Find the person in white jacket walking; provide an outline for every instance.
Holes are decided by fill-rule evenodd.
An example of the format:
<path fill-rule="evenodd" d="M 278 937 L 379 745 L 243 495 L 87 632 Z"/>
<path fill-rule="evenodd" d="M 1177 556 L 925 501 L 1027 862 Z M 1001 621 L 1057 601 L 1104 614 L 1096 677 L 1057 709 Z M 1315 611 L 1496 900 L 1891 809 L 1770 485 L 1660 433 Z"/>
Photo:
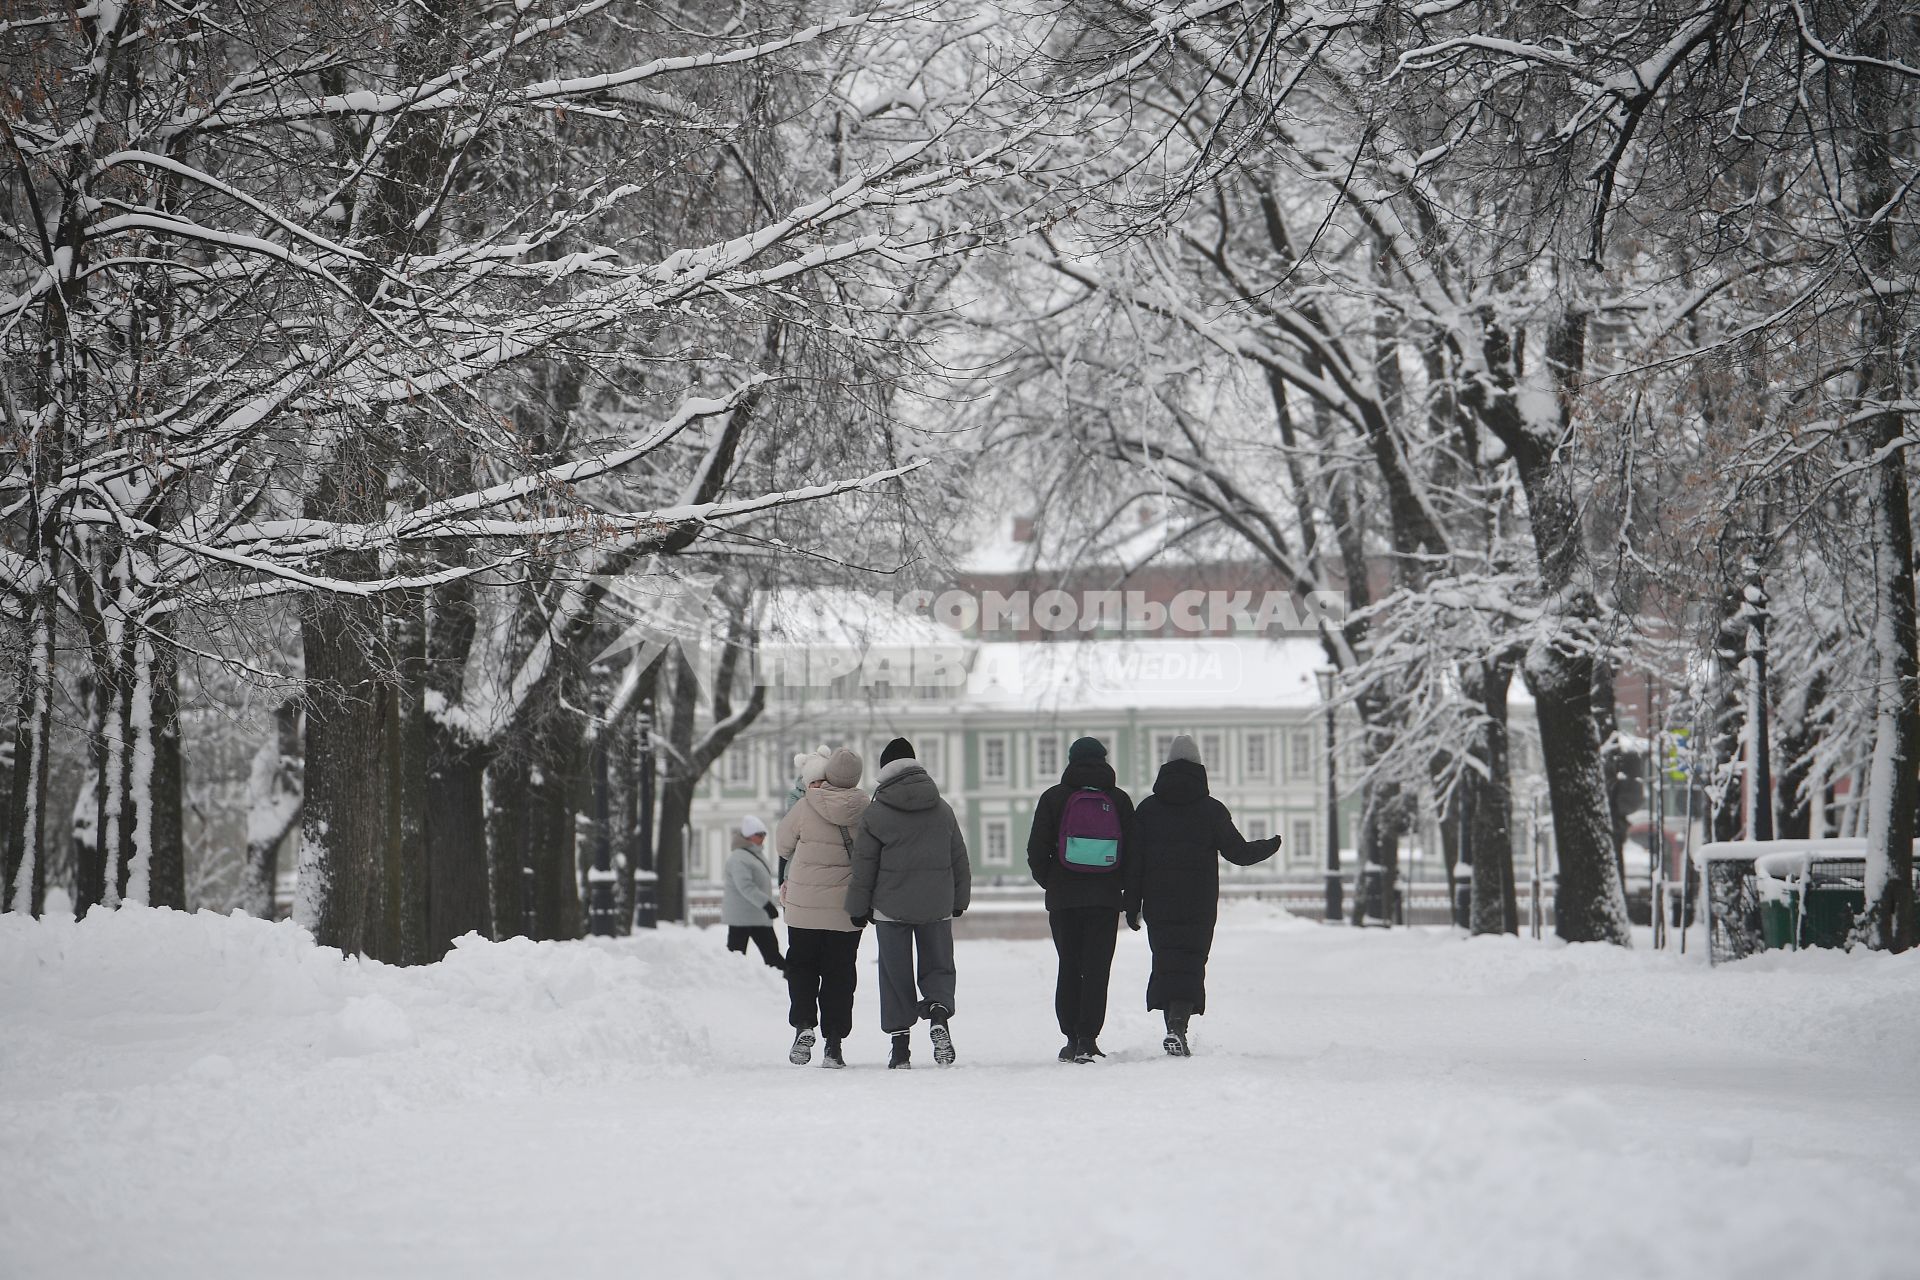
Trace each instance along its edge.
<path fill-rule="evenodd" d="M 750 814 L 741 820 L 734 845 L 724 865 L 722 923 L 727 929 L 727 949 L 744 955 L 751 941 L 768 966 L 785 971 L 786 963 L 772 922 L 780 917 L 774 896 L 773 874 L 763 852 L 769 829 L 759 817 Z"/>

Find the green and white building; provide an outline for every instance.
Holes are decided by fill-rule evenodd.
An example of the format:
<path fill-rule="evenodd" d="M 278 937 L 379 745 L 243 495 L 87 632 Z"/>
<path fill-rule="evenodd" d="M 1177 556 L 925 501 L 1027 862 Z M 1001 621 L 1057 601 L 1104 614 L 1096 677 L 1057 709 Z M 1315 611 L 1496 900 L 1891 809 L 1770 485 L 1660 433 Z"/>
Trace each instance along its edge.
<path fill-rule="evenodd" d="M 821 743 L 850 746 L 864 758 L 869 788 L 884 744 L 897 735 L 910 739 L 962 822 L 978 879 L 1025 881 L 1025 844 L 1036 797 L 1059 779 L 1071 741 L 1089 735 L 1106 743 L 1120 783 L 1138 800 L 1145 797 L 1175 735 L 1193 736 L 1207 767 L 1211 786 L 1249 838 L 1282 834 L 1282 853 L 1252 874 L 1314 876 L 1326 865 L 1325 715 L 1314 674 L 1324 655 L 1312 639 L 1285 639 L 1099 639 L 1049 642 L 953 643 L 936 669 L 964 672 L 964 682 L 911 684 L 850 674 L 827 687 L 770 687 L 768 708 L 712 769 L 694 806 L 689 879 L 706 882 L 716 875 L 741 817 L 753 812 L 771 824 L 780 816 L 793 781 L 792 757 Z M 882 675 L 910 668 L 902 661 L 882 664 Z"/>

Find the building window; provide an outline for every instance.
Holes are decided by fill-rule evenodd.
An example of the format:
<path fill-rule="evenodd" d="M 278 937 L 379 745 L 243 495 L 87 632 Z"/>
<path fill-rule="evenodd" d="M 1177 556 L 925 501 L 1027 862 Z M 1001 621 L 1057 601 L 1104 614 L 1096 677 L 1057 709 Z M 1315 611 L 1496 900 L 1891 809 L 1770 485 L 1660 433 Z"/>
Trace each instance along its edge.
<path fill-rule="evenodd" d="M 1173 740 L 1176 734 L 1170 733 L 1157 733 L 1153 735 L 1153 746 L 1150 764 L 1156 767 L 1167 760 L 1170 754 Z"/>
<path fill-rule="evenodd" d="M 1057 777 L 1061 771 L 1060 758 L 1060 743 L 1058 734 L 1047 733 L 1034 736 L 1034 770 L 1037 780 L 1051 780 Z"/>
<path fill-rule="evenodd" d="M 1005 782 L 1008 778 L 1008 756 L 1007 739 L 1003 736 L 996 735 L 982 738 L 982 773 L 984 781 L 995 782 Z"/>
<path fill-rule="evenodd" d="M 1010 866 L 1012 862 L 1009 823 L 1003 819 L 989 819 L 984 824 L 984 847 L 982 861 L 985 866 Z"/>
<path fill-rule="evenodd" d="M 940 772 L 941 752 L 941 740 L 936 737 L 916 743 L 916 757 L 929 774 L 937 779 Z"/>
<path fill-rule="evenodd" d="M 1208 733 L 1200 735 L 1199 748 L 1203 765 L 1210 770 L 1217 770 L 1224 776 L 1229 762 L 1225 761 L 1222 737 L 1219 733 Z"/>
<path fill-rule="evenodd" d="M 1289 778 L 1295 780 L 1310 780 L 1314 775 L 1314 759 L 1313 736 L 1309 730 L 1294 730 L 1289 735 L 1287 746 L 1287 769 Z"/>
<path fill-rule="evenodd" d="M 1244 761 L 1246 776 L 1254 778 L 1265 778 L 1269 776 L 1269 735 L 1263 731 L 1248 732 L 1244 740 Z"/>
<path fill-rule="evenodd" d="M 1292 822 L 1292 830 L 1290 856 L 1295 861 L 1309 862 L 1316 860 L 1316 853 L 1313 824 L 1311 820 L 1297 819 Z"/>
<path fill-rule="evenodd" d="M 743 742 L 735 742 L 726 753 L 726 781 L 730 787 L 742 787 L 752 785 L 752 751 L 751 744 Z"/>
<path fill-rule="evenodd" d="M 1258 841 L 1266 839 L 1270 834 L 1270 825 L 1268 819 L 1263 818 L 1251 818 L 1247 819 L 1246 836 L 1251 841 Z"/>

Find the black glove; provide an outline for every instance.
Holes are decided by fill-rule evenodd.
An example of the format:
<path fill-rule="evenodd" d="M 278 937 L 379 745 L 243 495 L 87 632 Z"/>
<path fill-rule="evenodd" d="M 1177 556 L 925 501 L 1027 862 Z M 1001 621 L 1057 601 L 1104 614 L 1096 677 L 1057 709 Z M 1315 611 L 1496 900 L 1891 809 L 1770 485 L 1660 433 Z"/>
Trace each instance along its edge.
<path fill-rule="evenodd" d="M 1130 930 L 1137 931 L 1141 928 L 1140 910 L 1136 908 L 1126 912 L 1126 921 Z"/>
<path fill-rule="evenodd" d="M 764 906 L 764 910 L 767 916 L 770 920 L 777 920 L 779 917 L 779 910 L 770 902 Z"/>
<path fill-rule="evenodd" d="M 869 922 L 869 917 L 863 915 L 850 917 L 852 923 L 856 930 L 863 930 Z"/>

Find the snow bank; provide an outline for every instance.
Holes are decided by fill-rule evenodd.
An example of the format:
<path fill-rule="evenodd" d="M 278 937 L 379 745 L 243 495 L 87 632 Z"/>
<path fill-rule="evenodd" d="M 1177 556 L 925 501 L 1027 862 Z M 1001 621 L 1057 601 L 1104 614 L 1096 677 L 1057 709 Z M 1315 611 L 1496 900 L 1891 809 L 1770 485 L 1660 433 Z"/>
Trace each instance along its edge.
<path fill-rule="evenodd" d="M 9 1029 L 0 1063 L 11 1088 L 64 1093 L 184 1079 L 217 1086 L 234 1074 L 268 1073 L 286 1087 L 269 1091 L 268 1106 L 377 1082 L 408 1097 L 444 1097 L 506 1085 L 589 1083 L 645 1070 L 690 1071 L 709 1057 L 705 1032 L 684 1014 L 687 993 L 708 984 L 737 985 L 746 974 L 723 963 L 711 939 L 672 928 L 644 940 L 616 944 L 490 943 L 470 935 L 440 964 L 404 970 L 340 954 L 292 923 L 128 907 L 76 922 L 0 916 L 0 1023 Z M 138 1041 L 143 1079 L 128 1079 L 124 1046 Z"/>

